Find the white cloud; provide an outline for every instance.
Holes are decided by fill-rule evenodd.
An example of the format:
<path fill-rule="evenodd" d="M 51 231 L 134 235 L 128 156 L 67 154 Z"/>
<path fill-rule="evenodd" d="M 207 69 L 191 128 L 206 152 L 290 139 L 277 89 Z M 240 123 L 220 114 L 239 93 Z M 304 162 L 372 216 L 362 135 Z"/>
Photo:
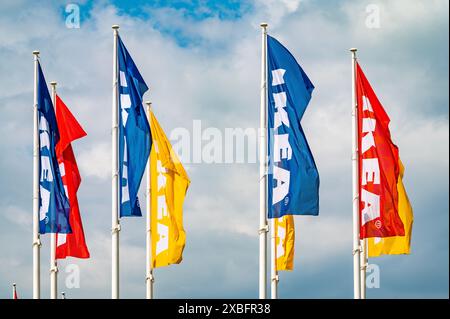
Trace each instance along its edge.
<path fill-rule="evenodd" d="M 109 297 L 110 269 L 110 227 L 112 24 L 119 23 L 121 36 L 150 88 L 145 98 L 153 101 L 155 113 L 167 134 L 175 127 L 192 128 L 192 120 L 201 118 L 203 127 L 257 127 L 259 123 L 260 21 L 270 22 L 270 32 L 282 41 L 297 58 L 317 87 L 302 123 L 318 166 L 321 178 L 321 212 L 319 217 L 296 217 L 297 228 L 296 265 L 314 268 L 316 272 L 340 271 L 333 268 L 334 261 L 351 260 L 350 95 L 350 56 L 347 48 L 357 45 L 366 73 L 392 119 L 392 132 L 406 166 L 407 190 L 416 195 L 418 220 L 444 220 L 448 213 L 448 200 L 425 211 L 422 207 L 428 198 L 448 192 L 448 157 L 448 71 L 441 71 L 441 54 L 448 56 L 448 47 L 430 37 L 430 44 L 442 49 L 421 54 L 415 41 L 423 39 L 422 22 L 435 34 L 449 35 L 435 26 L 449 19 L 443 3 L 381 1 L 386 20 L 381 29 L 375 32 L 364 27 L 364 5 L 355 6 L 353 1 L 325 4 L 321 1 L 255 1 L 255 10 L 235 22 L 211 18 L 200 21 L 187 18 L 173 10 L 155 10 L 152 20 L 132 18 L 103 3 L 97 5 L 79 29 L 66 29 L 58 5 L 0 5 L 0 60 L 8 62 L 0 64 L 0 102 L 3 113 L 0 119 L 1 151 L 0 166 L 3 177 L 1 187 L 2 214 L 9 222 L 1 225 L 0 242 L 15 242 L 4 249 L 0 269 L 0 291 L 6 291 L 13 280 L 20 283 L 24 295 L 30 297 L 31 233 L 30 213 L 31 199 L 32 50 L 41 49 L 42 64 L 47 80 L 57 80 L 59 93 L 89 135 L 74 144 L 83 183 L 79 195 L 85 229 L 93 259 L 80 261 L 72 259 L 60 263 L 78 263 L 82 271 L 82 289 L 68 292 L 71 297 Z M 232 296 L 257 297 L 257 243 L 259 202 L 257 165 L 192 165 L 189 174 L 192 182 L 186 198 L 185 217 L 188 243 L 183 264 L 158 270 L 158 295 L 179 297 Z M 144 296 L 145 235 L 143 218 L 123 220 L 121 236 L 122 297 Z M 174 37 L 160 32 L 152 25 L 155 21 L 172 30 L 183 29 L 183 35 L 194 42 L 181 48 Z M 414 236 L 439 241 L 435 234 L 448 234 L 448 226 L 435 222 L 430 229 L 418 229 Z M 221 284 L 219 290 L 206 291 L 198 282 L 208 286 L 212 277 Z M 44 237 L 43 261 L 47 258 L 48 246 Z"/>
<path fill-rule="evenodd" d="M 29 229 L 31 227 L 32 223 L 32 215 L 31 210 L 29 211 L 24 210 L 22 207 L 10 205 L 11 206 L 1 207 L 1 213 L 5 219 L 12 223 L 25 229 Z"/>
<path fill-rule="evenodd" d="M 77 157 L 77 159 L 80 171 L 84 176 L 93 176 L 101 179 L 105 179 L 111 176 L 111 149 L 110 144 L 100 143 L 95 145 L 89 149 L 81 152 Z"/>

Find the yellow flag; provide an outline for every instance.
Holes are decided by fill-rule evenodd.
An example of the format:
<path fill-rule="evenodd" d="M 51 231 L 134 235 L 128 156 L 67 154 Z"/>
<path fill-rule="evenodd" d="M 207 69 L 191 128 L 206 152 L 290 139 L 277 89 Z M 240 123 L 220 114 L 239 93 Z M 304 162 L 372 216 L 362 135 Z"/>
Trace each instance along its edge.
<path fill-rule="evenodd" d="M 275 218 L 275 227 L 276 249 L 276 265 L 277 271 L 286 270 L 293 270 L 294 260 L 294 253 L 295 231 L 295 227 L 294 220 L 292 215 L 286 215 L 279 218 Z"/>
<path fill-rule="evenodd" d="M 408 254 L 410 253 L 410 247 L 412 230 L 413 220 L 413 211 L 403 184 L 402 180 L 404 172 L 404 167 L 401 161 L 399 160 L 400 173 L 397 184 L 398 196 L 398 213 L 404 225 L 405 232 L 405 236 L 399 236 L 380 238 L 368 238 L 368 257 L 376 257 L 385 254 L 385 255 Z"/>
<path fill-rule="evenodd" d="M 182 255 L 185 245 L 185 232 L 183 226 L 183 216 L 182 212 L 184 199 L 190 182 L 189 178 L 165 134 L 154 116 L 153 112 L 150 112 L 150 125 L 152 137 L 152 147 L 150 155 L 151 191 L 151 223 L 152 259 L 151 263 L 153 268 L 167 266 L 171 264 L 179 264 L 182 260 Z"/>

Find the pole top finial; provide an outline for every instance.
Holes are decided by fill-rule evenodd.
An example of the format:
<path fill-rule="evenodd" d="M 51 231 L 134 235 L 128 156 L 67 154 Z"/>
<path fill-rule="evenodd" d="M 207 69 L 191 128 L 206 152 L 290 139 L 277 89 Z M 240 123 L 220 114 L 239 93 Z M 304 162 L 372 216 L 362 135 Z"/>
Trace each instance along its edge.
<path fill-rule="evenodd" d="M 11 284 L 14 286 L 12 287 L 16 287 L 16 283 Z"/>
<path fill-rule="evenodd" d="M 260 26 L 263 28 L 265 28 L 269 25 L 267 23 L 263 22 L 261 24 L 260 22 Z"/>
<path fill-rule="evenodd" d="M 56 81 L 52 81 L 49 83 L 53 86 L 56 86 L 57 84 L 57 82 Z"/>
<path fill-rule="evenodd" d="M 40 51 L 39 50 L 35 50 L 31 53 L 33 53 L 33 55 L 39 55 L 40 53 Z"/>
<path fill-rule="evenodd" d="M 357 48 L 350 48 L 351 53 L 352 52 L 356 52 L 357 50 Z"/>
<path fill-rule="evenodd" d="M 113 26 L 112 24 L 112 29 L 117 30 L 119 29 L 119 25 L 115 24 Z"/>
<path fill-rule="evenodd" d="M 145 104 L 149 106 L 153 105 L 152 104 L 152 102 L 148 100 L 144 102 L 146 103 Z"/>

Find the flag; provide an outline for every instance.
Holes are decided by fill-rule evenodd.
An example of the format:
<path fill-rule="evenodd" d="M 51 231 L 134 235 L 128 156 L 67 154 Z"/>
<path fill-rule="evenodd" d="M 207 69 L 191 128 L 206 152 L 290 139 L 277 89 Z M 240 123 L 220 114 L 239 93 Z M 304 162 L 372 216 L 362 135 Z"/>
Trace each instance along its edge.
<path fill-rule="evenodd" d="M 69 200 L 70 206 L 70 214 L 69 221 L 73 232 L 69 234 L 56 234 L 57 238 L 56 259 L 62 259 L 70 256 L 80 258 L 89 258 L 89 252 L 86 243 L 79 208 L 77 197 L 77 192 L 81 182 L 81 178 L 73 150 L 71 144 L 74 141 L 87 135 L 70 111 L 61 99 L 56 94 L 56 116 L 58 127 L 60 134 L 60 139 L 56 147 L 56 152 L 66 194 Z"/>
<path fill-rule="evenodd" d="M 17 288 L 16 289 L 16 284 L 13 284 L 13 298 L 14 300 L 18 299 Z"/>
<path fill-rule="evenodd" d="M 275 218 L 275 230 L 276 252 L 276 271 L 287 270 L 293 270 L 294 264 L 294 260 L 295 226 L 294 219 L 292 215 L 285 215 L 279 218 Z"/>
<path fill-rule="evenodd" d="M 401 236 L 405 235 L 404 226 L 398 212 L 398 195 L 397 184 L 400 176 L 399 155 L 397 146 L 392 142 L 389 129 L 390 120 L 359 65 L 356 63 L 356 83 L 358 114 L 358 140 L 360 207 L 360 238 Z"/>
<path fill-rule="evenodd" d="M 398 197 L 398 212 L 405 228 L 405 236 L 397 236 L 381 238 L 376 237 L 374 238 L 368 238 L 368 257 L 376 257 L 382 255 L 409 254 L 410 250 L 412 230 L 413 220 L 413 211 L 410 203 L 402 180 L 404 171 L 404 167 L 401 161 L 399 162 L 400 170 L 400 175 L 397 183 Z"/>
<path fill-rule="evenodd" d="M 52 233 L 71 233 L 71 228 L 69 222 L 69 216 L 70 210 L 68 198 L 65 193 L 56 155 L 55 147 L 60 138 L 54 110 L 42 70 L 38 61 L 38 80 L 37 105 L 39 124 L 39 156 L 40 178 L 40 189 L 39 234 Z"/>
<path fill-rule="evenodd" d="M 137 196 L 141 180 L 145 170 L 151 147 L 151 135 L 149 125 L 142 104 L 142 99 L 144 94 L 148 88 L 120 37 L 118 37 L 119 98 L 119 178 L 120 184 L 119 191 L 120 217 L 127 216 L 142 216 L 138 198 Z"/>
<path fill-rule="evenodd" d="M 274 38 L 267 36 L 268 46 L 268 145 L 269 164 L 268 185 L 268 218 L 277 218 L 286 215 L 319 215 L 319 174 L 313 157 L 300 123 L 311 97 L 314 87 L 306 74 L 289 51 Z"/>
<path fill-rule="evenodd" d="M 150 115 L 151 130 L 153 139 L 153 143 L 150 158 L 151 192 L 151 241 L 152 257 L 151 264 L 153 268 L 166 266 L 172 264 L 179 264 L 182 260 L 182 255 L 184 248 L 186 235 L 183 226 L 183 203 L 190 181 L 188 176 L 165 134 L 152 112 Z"/>

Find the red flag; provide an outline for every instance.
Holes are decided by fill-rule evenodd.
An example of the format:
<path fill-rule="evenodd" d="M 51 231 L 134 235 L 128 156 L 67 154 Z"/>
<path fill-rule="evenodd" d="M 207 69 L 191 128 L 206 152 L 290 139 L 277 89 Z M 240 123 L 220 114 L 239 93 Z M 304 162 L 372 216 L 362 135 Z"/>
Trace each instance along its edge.
<path fill-rule="evenodd" d="M 358 63 L 356 76 L 357 82 L 358 128 L 360 204 L 360 238 L 379 237 L 404 236 L 404 227 L 398 212 L 398 200 L 397 183 L 399 176 L 399 154 L 397 146 L 392 142 L 389 127 L 390 120 Z"/>
<path fill-rule="evenodd" d="M 70 203 L 70 214 L 69 221 L 72 231 L 70 234 L 57 234 L 57 238 L 56 259 L 62 259 L 70 256 L 80 258 L 89 258 L 90 256 L 86 243 L 77 199 L 77 193 L 81 180 L 77 165 L 71 144 L 71 142 L 87 135 L 70 111 L 60 98 L 56 95 L 56 117 L 60 135 L 60 139 L 56 147 L 56 152 L 64 186 Z"/>
<path fill-rule="evenodd" d="M 16 284 L 13 284 L 13 299 L 18 299 L 18 297 L 17 293 Z"/>

